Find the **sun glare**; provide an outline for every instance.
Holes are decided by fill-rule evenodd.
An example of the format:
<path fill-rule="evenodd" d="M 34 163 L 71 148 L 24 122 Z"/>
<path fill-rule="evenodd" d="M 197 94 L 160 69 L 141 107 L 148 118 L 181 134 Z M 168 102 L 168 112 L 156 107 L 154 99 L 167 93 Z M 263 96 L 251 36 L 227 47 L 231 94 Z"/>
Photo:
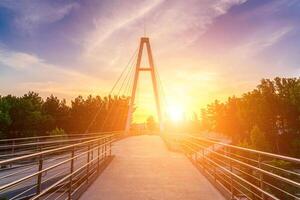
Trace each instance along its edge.
<path fill-rule="evenodd" d="M 168 112 L 167 110 L 168 117 L 171 121 L 178 122 L 183 120 L 184 116 L 184 111 L 182 106 L 176 105 L 172 105 L 168 106 Z"/>

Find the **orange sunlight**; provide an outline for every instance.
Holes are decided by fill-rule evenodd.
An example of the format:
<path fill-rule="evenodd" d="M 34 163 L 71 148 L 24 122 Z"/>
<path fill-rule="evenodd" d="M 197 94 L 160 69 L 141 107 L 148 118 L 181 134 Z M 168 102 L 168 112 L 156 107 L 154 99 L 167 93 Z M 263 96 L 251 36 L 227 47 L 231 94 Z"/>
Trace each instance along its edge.
<path fill-rule="evenodd" d="M 183 120 L 184 118 L 184 110 L 183 106 L 182 106 L 179 104 L 171 104 L 167 106 L 167 115 L 168 119 L 174 122 L 179 122 Z"/>

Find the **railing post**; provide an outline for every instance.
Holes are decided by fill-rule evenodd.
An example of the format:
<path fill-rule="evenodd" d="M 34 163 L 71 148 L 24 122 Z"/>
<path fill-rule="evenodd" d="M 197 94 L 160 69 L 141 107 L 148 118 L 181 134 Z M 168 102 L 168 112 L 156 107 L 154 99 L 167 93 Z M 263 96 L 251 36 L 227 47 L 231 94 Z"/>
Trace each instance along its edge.
<path fill-rule="evenodd" d="M 101 160 L 105 159 L 104 158 L 104 139 L 105 138 L 101 139 Z"/>
<path fill-rule="evenodd" d="M 260 181 L 259 183 L 260 189 L 264 190 L 263 189 L 263 173 L 261 172 L 259 172 L 260 176 L 259 174 Z M 261 168 L 261 154 L 258 154 L 258 166 L 260 170 Z M 261 192 L 261 196 L 263 200 L 265 199 L 265 195 L 262 193 Z"/>
<path fill-rule="evenodd" d="M 12 143 L 12 151 L 11 152 L 13 156 L 15 152 L 15 140 L 13 140 Z"/>
<path fill-rule="evenodd" d="M 107 146 L 106 141 L 107 143 L 107 139 L 105 136 L 104 141 L 104 152 L 105 150 L 104 155 L 104 159 L 106 159 L 107 153 Z"/>
<path fill-rule="evenodd" d="M 91 147 L 91 169 L 93 167 L 93 163 L 94 153 L 94 142 L 92 142 Z"/>
<path fill-rule="evenodd" d="M 217 165 L 213 164 L 214 167 L 213 168 L 214 173 L 213 171 L 214 178 L 214 181 L 217 181 L 216 170 L 216 166 Z M 215 152 L 215 144 L 213 144 L 212 147 L 212 151 Z M 212 154 L 211 154 L 211 155 L 212 160 L 214 155 Z"/>
<path fill-rule="evenodd" d="M 96 154 L 97 152 L 96 148 L 97 146 L 97 141 L 94 141 L 92 145 L 92 162 L 93 172 L 94 170 L 94 164 L 95 166 L 94 158 L 96 158 Z M 96 151 L 96 153 L 95 151 L 94 153 L 95 149 Z"/>
<path fill-rule="evenodd" d="M 233 200 L 234 198 L 234 188 L 233 183 L 234 185 L 233 178 L 233 174 L 232 176 L 233 171 L 232 160 L 229 160 L 230 174 L 230 184 L 231 198 Z"/>
<path fill-rule="evenodd" d="M 74 159 L 75 151 L 75 147 L 73 147 L 71 151 L 71 157 L 70 170 L 70 174 L 71 174 L 69 182 L 69 188 L 68 199 L 71 200 L 72 198 L 72 188 L 73 174 L 72 176 L 74 169 Z"/>
<path fill-rule="evenodd" d="M 37 192 L 35 193 L 40 194 L 41 190 L 42 177 L 42 173 L 39 173 L 37 177 Z M 38 171 L 41 172 L 43 168 L 43 157 L 41 154 L 39 157 L 38 167 Z"/>
<path fill-rule="evenodd" d="M 203 147 L 202 150 L 202 167 L 205 172 L 205 151 L 204 153 L 205 149 Z"/>
<path fill-rule="evenodd" d="M 109 156 L 111 156 L 112 152 L 112 136 L 110 136 L 109 139 Z"/>
<path fill-rule="evenodd" d="M 87 158 L 87 183 L 89 183 L 89 174 L 90 162 L 89 164 L 90 160 L 90 143 L 88 143 L 88 147 Z"/>
<path fill-rule="evenodd" d="M 13 140 L 12 143 L 12 151 L 11 152 L 13 157 L 14 157 L 15 149 L 15 140 Z M 12 163 L 11 162 L 10 167 L 12 167 Z"/>
<path fill-rule="evenodd" d="M 37 138 L 36 141 L 36 149 L 37 151 L 41 150 L 41 147 L 39 145 L 39 138 Z"/>
<path fill-rule="evenodd" d="M 100 150 L 101 142 L 99 138 L 98 140 L 97 143 L 98 141 L 97 155 L 97 171 L 99 174 L 100 168 Z"/>

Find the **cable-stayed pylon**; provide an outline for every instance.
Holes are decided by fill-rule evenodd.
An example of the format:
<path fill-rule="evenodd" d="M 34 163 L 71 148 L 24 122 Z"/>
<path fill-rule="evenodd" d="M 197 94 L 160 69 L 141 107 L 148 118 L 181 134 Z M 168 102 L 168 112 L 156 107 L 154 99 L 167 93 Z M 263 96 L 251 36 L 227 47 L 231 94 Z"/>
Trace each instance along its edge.
<path fill-rule="evenodd" d="M 139 73 L 143 71 L 148 72 L 150 72 L 153 88 L 155 99 L 157 113 L 160 126 L 160 131 L 164 130 L 163 129 L 163 122 L 161 109 L 159 92 L 158 91 L 157 79 L 155 71 L 153 58 L 149 39 L 148 37 L 141 37 L 140 42 L 137 60 L 135 69 L 135 73 L 133 82 L 133 86 L 131 94 L 130 104 L 128 112 L 126 126 L 124 131 L 129 132 L 131 123 L 135 100 L 137 90 L 137 86 L 139 77 Z M 148 57 L 149 67 L 145 68 L 141 66 L 142 57 L 144 45 L 146 48 Z"/>

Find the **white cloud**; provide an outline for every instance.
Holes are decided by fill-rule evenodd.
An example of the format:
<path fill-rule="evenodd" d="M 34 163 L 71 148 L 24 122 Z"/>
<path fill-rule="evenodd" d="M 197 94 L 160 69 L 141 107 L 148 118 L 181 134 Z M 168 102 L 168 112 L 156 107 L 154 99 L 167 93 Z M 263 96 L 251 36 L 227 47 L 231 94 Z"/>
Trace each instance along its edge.
<path fill-rule="evenodd" d="M 118 8 L 110 8 L 111 14 L 100 12 L 99 17 L 93 20 L 96 28 L 86 35 L 83 44 L 83 55 L 84 64 L 93 68 L 97 68 L 100 66 L 109 70 L 122 69 L 122 63 L 126 63 L 128 58 L 138 45 L 138 38 L 143 36 L 144 22 L 146 26 L 146 34 L 151 38 L 153 47 L 155 48 L 155 55 L 168 52 L 173 52 L 173 55 L 168 55 L 175 57 L 174 50 L 184 49 L 195 42 L 209 27 L 217 17 L 226 13 L 233 6 L 246 2 L 246 0 L 207 0 L 203 1 L 195 0 L 189 0 L 183 1 L 179 0 L 167 1 L 162 0 L 150 1 L 139 1 L 131 0 L 132 4 L 128 2 L 117 4 Z"/>
<path fill-rule="evenodd" d="M 35 30 L 37 28 L 41 25 L 55 22 L 62 19 L 74 9 L 78 8 L 79 4 L 75 2 L 64 4 L 55 5 L 46 1 L 25 1 L 5 0 L 0 1 L 0 6 L 3 6 L 14 11 L 16 15 L 14 20 L 16 27 L 28 34 L 32 34 Z"/>
<path fill-rule="evenodd" d="M 73 94 L 73 97 L 79 94 L 103 93 L 102 88 L 98 87 L 99 85 L 108 87 L 104 82 L 91 76 L 85 75 L 71 69 L 67 69 L 64 67 L 51 64 L 33 54 L 27 54 L 27 53 L 11 51 L 0 47 L 0 68 L 10 68 L 12 71 L 12 73 L 6 73 L 3 81 L 2 79 L 0 84 L 8 84 L 15 83 L 11 86 L 17 91 L 27 92 L 29 90 L 33 90 L 39 92 L 59 94 L 64 94 L 69 95 Z M 9 82 L 3 83 L 5 80 Z"/>
<path fill-rule="evenodd" d="M 227 12 L 232 6 L 242 4 L 246 2 L 248 0 L 219 0 L 221 1 L 217 1 L 213 6 L 214 10 L 216 10 L 218 14 L 216 15 L 220 15 L 228 13 Z"/>
<path fill-rule="evenodd" d="M 0 63 L 7 66 L 17 69 L 22 69 L 34 66 L 40 63 L 41 61 L 36 57 L 32 55 L 24 53 L 16 52 L 11 52 L 3 50 L 0 49 Z"/>
<path fill-rule="evenodd" d="M 86 52 L 88 54 L 100 45 L 102 44 L 102 42 L 109 38 L 114 32 L 123 28 L 128 28 L 132 22 L 137 20 L 138 19 L 143 17 L 154 8 L 160 4 L 165 1 L 163 0 L 155 0 L 153 1 L 142 4 L 142 6 L 137 9 L 136 8 L 136 12 L 128 12 L 124 15 L 120 13 L 115 17 L 114 15 L 112 18 L 104 18 L 98 19 L 94 19 L 94 23 L 96 28 L 96 30 L 92 32 L 90 36 L 86 38 L 85 42 Z"/>
<path fill-rule="evenodd" d="M 284 38 L 284 37 L 294 29 L 294 27 L 290 26 L 287 26 L 283 27 L 276 27 L 276 29 L 263 29 L 259 31 L 258 31 L 251 37 L 250 37 L 240 45 L 237 48 L 233 49 L 232 54 L 236 54 L 243 58 L 247 58 L 251 57 L 260 53 L 264 50 L 274 45 Z"/>

